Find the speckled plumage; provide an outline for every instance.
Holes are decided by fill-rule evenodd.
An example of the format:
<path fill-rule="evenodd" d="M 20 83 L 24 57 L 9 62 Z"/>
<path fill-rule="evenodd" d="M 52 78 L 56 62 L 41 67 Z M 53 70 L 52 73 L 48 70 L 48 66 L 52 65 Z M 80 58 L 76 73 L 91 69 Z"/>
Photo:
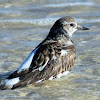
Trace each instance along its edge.
<path fill-rule="evenodd" d="M 71 39 L 72 34 L 78 29 L 77 23 L 75 21 L 72 17 L 66 16 L 68 17 L 59 18 L 61 19 L 57 20 L 51 29 L 47 37 L 36 47 L 25 61 L 18 70 L 17 70 L 12 74 L 4 81 L 0 87 L 2 89 L 6 89 L 11 88 L 9 89 L 14 89 L 18 87 L 22 87 L 27 85 L 29 84 L 42 82 L 42 81 L 50 79 L 50 80 L 54 78 L 62 76 L 60 75 L 64 73 L 65 73 L 71 70 L 73 65 L 74 65 L 76 54 L 76 52 L 74 44 L 72 40 Z M 87 30 L 89 28 L 84 28 L 84 30 Z M 14 85 L 12 82 L 15 80 Z M 79 28 L 82 29 L 83 29 L 83 27 Z"/>

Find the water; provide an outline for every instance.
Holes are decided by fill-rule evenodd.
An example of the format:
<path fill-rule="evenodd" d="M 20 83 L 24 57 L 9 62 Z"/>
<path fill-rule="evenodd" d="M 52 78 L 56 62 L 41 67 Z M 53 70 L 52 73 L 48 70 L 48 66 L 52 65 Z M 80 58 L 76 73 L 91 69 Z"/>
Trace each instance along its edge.
<path fill-rule="evenodd" d="M 40 0 L 42 1 L 36 0 L 0 0 L 0 81 L 4 80 L 6 77 L 19 67 L 29 54 L 47 35 L 49 31 L 49 30 L 55 21 L 59 18 L 63 16 L 69 15 L 74 17 L 80 25 L 81 25 L 91 28 L 89 29 L 91 30 L 82 32 L 83 31 L 76 32 L 73 36 L 73 40 L 76 46 L 77 52 L 77 58 L 74 67 L 67 77 L 63 77 L 59 80 L 60 79 L 56 79 L 52 81 L 46 81 L 42 83 L 38 84 L 30 85 L 27 87 L 19 89 L 13 90 L 8 90 L 0 91 L 0 100 L 34 100 L 100 100 L 100 45 L 100 0 Z"/>

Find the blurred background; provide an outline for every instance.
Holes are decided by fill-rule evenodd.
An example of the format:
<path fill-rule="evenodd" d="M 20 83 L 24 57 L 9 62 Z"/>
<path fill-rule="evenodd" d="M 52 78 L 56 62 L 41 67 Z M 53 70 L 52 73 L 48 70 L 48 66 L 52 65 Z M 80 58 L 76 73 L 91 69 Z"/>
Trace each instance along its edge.
<path fill-rule="evenodd" d="M 0 0 L 0 82 L 5 79 L 8 75 L 14 71 L 19 67 L 29 54 L 47 35 L 50 29 L 56 20 L 61 17 L 66 16 L 71 16 L 75 18 L 78 24 L 90 28 L 90 30 L 88 31 L 80 31 L 75 33 L 72 38 L 76 46 L 77 54 L 76 62 L 73 69 L 72 70 L 67 77 L 63 77 L 59 80 L 60 79 L 56 79 L 52 81 L 46 81 L 42 83 L 38 84 L 31 85 L 27 87 L 11 91 L 11 90 L 4 91 L 0 91 L 0 100 L 26 100 L 61 100 L 100 100 L 100 0 Z"/>

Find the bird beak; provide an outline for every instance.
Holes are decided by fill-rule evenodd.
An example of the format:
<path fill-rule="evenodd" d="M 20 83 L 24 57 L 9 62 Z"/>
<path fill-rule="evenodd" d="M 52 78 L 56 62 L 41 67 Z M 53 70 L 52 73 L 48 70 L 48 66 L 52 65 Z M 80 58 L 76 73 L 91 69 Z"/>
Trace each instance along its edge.
<path fill-rule="evenodd" d="M 78 24 L 77 29 L 78 30 L 88 30 L 90 29 L 82 26 L 80 26 Z"/>

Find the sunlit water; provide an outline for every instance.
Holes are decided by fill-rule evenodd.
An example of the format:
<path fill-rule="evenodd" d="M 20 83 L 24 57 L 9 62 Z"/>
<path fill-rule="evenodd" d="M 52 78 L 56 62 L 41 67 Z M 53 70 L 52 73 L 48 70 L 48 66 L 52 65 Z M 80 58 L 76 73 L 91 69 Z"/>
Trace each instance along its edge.
<path fill-rule="evenodd" d="M 90 29 L 91 30 L 82 32 L 83 31 L 77 32 L 73 35 L 73 40 L 76 46 L 77 52 L 77 58 L 74 67 L 67 77 L 63 77 L 59 80 L 60 79 L 56 79 L 52 81 L 46 81 L 40 84 L 29 85 L 29 86 L 24 88 L 13 90 L 8 90 L 0 91 L 0 100 L 100 100 L 100 1 L 98 0 L 0 0 L 0 82 L 3 80 L 10 74 L 19 67 L 29 54 L 47 35 L 51 27 L 56 20 L 61 17 L 66 15 L 73 16 L 77 21 L 80 25 L 83 25 L 90 28 Z"/>

